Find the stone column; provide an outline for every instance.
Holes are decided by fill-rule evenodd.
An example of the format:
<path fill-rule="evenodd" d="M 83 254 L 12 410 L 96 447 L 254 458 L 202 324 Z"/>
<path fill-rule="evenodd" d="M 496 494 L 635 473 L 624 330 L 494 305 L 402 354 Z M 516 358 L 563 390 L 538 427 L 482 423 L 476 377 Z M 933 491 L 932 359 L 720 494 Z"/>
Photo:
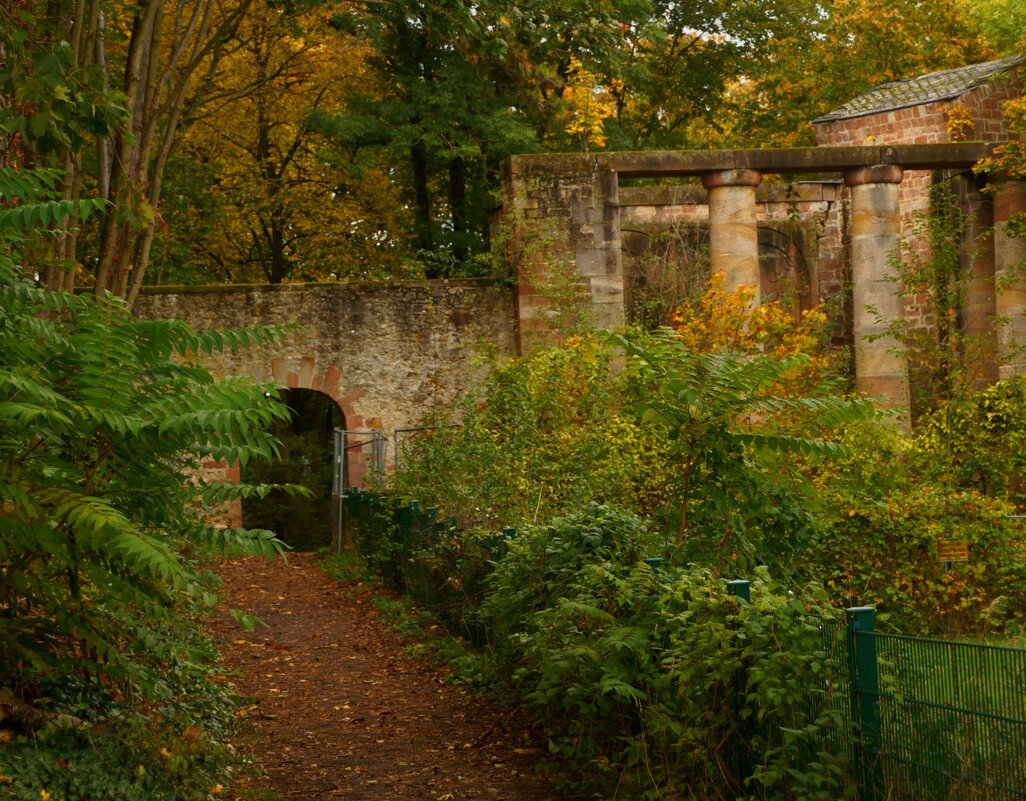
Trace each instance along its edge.
<path fill-rule="evenodd" d="M 965 359 L 973 387 L 980 389 L 997 380 L 997 343 L 995 326 L 996 306 L 994 241 L 993 234 L 993 200 L 976 188 L 973 181 L 963 177 L 958 180 L 961 212 L 967 216 L 969 225 L 962 247 L 961 265 L 967 277 L 963 316 L 963 332 L 966 336 Z"/>
<path fill-rule="evenodd" d="M 847 170 L 843 178 L 851 193 L 850 255 L 853 284 L 853 328 L 855 355 L 856 389 L 879 400 L 884 407 L 908 411 L 910 405 L 907 366 L 900 343 L 885 334 L 889 324 L 903 318 L 903 299 L 900 286 L 889 278 L 891 256 L 899 249 L 901 226 L 899 195 L 902 169 L 895 165 L 878 165 Z"/>
<path fill-rule="evenodd" d="M 754 303 L 759 305 L 761 297 L 761 276 L 759 259 L 755 188 L 761 181 L 761 173 L 748 169 L 738 169 L 705 173 L 702 177 L 702 184 L 708 191 L 710 266 L 712 273 L 721 272 L 725 275 L 725 290 L 732 291 L 741 286 L 753 287 L 755 291 Z"/>
<path fill-rule="evenodd" d="M 614 329 L 623 326 L 626 320 L 625 295 L 622 261 L 622 244 L 618 189 L 619 177 L 614 170 L 597 166 L 591 174 L 592 185 L 590 197 L 581 199 L 571 210 L 571 234 L 574 250 L 577 279 L 587 290 L 588 294 L 583 300 L 588 306 L 587 322 L 596 328 Z"/>
<path fill-rule="evenodd" d="M 1003 380 L 1026 372 L 1026 239 L 1007 236 L 1006 230 L 1009 219 L 1018 214 L 1026 213 L 1026 181 L 1008 181 L 998 187 L 994 200 L 994 249 L 996 284 L 996 311 L 1002 322 L 998 331 L 999 362 L 998 377 Z"/>

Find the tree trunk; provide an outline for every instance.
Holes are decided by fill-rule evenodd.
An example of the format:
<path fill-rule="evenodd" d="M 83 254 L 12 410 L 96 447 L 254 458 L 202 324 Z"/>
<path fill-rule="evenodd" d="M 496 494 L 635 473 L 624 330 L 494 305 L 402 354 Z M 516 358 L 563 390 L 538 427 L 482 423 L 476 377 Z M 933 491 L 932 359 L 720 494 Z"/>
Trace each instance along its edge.
<path fill-rule="evenodd" d="M 469 232 L 466 195 L 467 173 L 465 160 L 458 156 L 449 161 L 449 200 L 453 231 L 453 258 L 456 265 L 461 265 L 467 260 L 468 254 L 467 244 Z"/>
<path fill-rule="evenodd" d="M 434 240 L 432 226 L 432 217 L 429 184 L 428 159 L 425 145 L 422 141 L 418 141 L 411 147 L 411 160 L 416 210 L 417 234 L 416 240 L 418 249 L 426 251 L 434 250 Z"/>
<path fill-rule="evenodd" d="M 159 218 L 163 173 L 186 109 L 202 104 L 202 95 L 193 94 L 194 77 L 199 73 L 214 74 L 224 43 L 234 32 L 253 0 L 241 0 L 229 10 L 211 0 L 185 0 L 169 8 L 167 0 L 143 0 L 134 17 L 123 86 L 130 117 L 129 129 L 116 137 L 111 159 L 104 159 L 108 168 L 100 186 L 107 185 L 108 197 L 117 204 L 118 213 L 109 213 L 104 220 L 95 285 L 97 296 L 109 291 L 133 303 L 143 283 Z M 165 28 L 175 36 L 171 41 L 165 41 Z M 175 12 L 166 20 L 168 9 Z"/>

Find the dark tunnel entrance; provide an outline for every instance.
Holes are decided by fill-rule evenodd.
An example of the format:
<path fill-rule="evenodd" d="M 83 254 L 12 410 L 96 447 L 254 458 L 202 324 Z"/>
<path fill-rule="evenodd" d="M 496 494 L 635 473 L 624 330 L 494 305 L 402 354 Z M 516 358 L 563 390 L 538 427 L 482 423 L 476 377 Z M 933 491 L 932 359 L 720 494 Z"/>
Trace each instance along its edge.
<path fill-rule="evenodd" d="M 242 479 L 248 483 L 302 484 L 312 491 L 312 497 L 292 496 L 282 492 L 273 492 L 264 498 L 243 499 L 243 523 L 246 527 L 270 529 L 295 550 L 310 550 L 330 546 L 332 541 L 331 512 L 330 508 L 333 473 L 333 430 L 345 427 L 344 417 L 331 397 L 323 393 L 306 389 L 286 389 L 281 391 L 282 400 L 291 410 L 291 420 L 278 422 L 272 430 L 281 442 L 281 459 L 272 463 L 252 462 L 244 469 Z"/>

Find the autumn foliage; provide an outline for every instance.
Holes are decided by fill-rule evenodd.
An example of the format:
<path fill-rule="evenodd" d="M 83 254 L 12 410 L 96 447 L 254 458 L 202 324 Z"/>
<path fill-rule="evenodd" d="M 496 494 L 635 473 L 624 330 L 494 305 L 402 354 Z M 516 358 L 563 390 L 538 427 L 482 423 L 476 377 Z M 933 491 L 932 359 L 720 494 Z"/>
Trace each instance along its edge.
<path fill-rule="evenodd" d="M 672 326 L 687 347 L 699 353 L 765 354 L 778 360 L 804 353 L 809 359 L 785 379 L 781 391 L 794 392 L 815 387 L 836 373 L 836 358 L 823 346 L 826 339 L 828 320 L 823 308 L 791 309 L 784 301 L 772 300 L 755 305 L 755 288 L 743 285 L 733 290 L 727 290 L 723 273 L 716 273 L 711 278 L 708 290 L 695 300 L 679 307 L 672 316 Z"/>

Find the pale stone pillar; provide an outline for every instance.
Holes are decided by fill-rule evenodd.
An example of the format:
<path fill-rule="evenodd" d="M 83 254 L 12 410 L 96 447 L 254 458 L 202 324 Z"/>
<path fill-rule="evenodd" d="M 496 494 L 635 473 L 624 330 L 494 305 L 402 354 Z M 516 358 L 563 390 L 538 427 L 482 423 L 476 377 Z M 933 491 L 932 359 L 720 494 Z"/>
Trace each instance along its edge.
<path fill-rule="evenodd" d="M 850 252 L 853 283 L 853 325 L 855 356 L 856 388 L 861 392 L 879 399 L 883 406 L 907 411 L 910 405 L 907 364 L 899 343 L 885 334 L 889 324 L 903 318 L 903 300 L 900 286 L 889 278 L 891 256 L 899 250 L 901 226 L 899 195 L 902 169 L 895 165 L 878 165 L 847 170 L 844 179 L 851 192 Z"/>
<path fill-rule="evenodd" d="M 996 310 L 1001 322 L 998 334 L 999 356 L 999 378 L 1003 380 L 1026 372 L 1026 239 L 1009 237 L 1006 232 L 1008 220 L 1015 215 L 1026 212 L 1026 181 L 1008 181 L 998 187 L 994 200 L 994 248 L 996 283 Z"/>
<path fill-rule="evenodd" d="M 962 265 L 967 272 L 963 330 L 966 337 L 965 358 L 972 385 L 978 389 L 997 381 L 997 343 L 995 325 L 996 310 L 995 263 L 993 228 L 993 200 L 975 188 L 970 181 L 963 179 L 959 182 L 962 212 L 969 216 L 969 227 L 963 244 Z"/>
<path fill-rule="evenodd" d="M 755 189 L 761 181 L 761 173 L 747 169 L 737 169 L 705 173 L 702 177 L 703 186 L 708 190 L 710 267 L 713 273 L 722 272 L 725 277 L 725 289 L 732 291 L 743 285 L 755 289 L 754 303 L 759 305 L 761 297 L 761 276 L 759 260 Z"/>

